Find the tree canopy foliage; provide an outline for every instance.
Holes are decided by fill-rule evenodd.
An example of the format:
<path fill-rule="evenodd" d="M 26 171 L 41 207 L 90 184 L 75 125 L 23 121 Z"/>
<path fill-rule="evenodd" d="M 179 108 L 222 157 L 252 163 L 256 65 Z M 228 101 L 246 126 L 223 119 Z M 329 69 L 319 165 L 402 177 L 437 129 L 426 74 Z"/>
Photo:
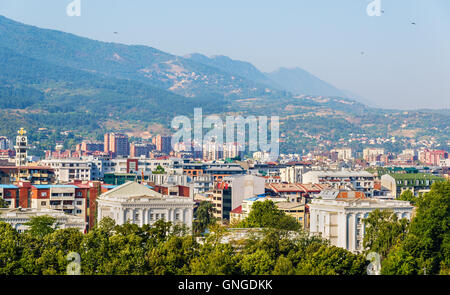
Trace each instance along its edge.
<path fill-rule="evenodd" d="M 206 230 L 208 226 L 214 224 L 216 221 L 214 217 L 213 216 L 213 207 L 211 202 L 204 201 L 199 204 L 199 205 L 195 213 L 195 219 L 193 225 L 195 234 L 200 234 L 204 232 Z"/>
<path fill-rule="evenodd" d="M 147 225 L 140 227 L 133 224 L 115 225 L 113 219 L 105 218 L 90 233 L 84 234 L 75 229 L 60 229 L 41 235 L 36 235 L 29 231 L 20 234 L 8 224 L 0 221 L 0 274 L 36 274 L 53 275 L 66 274 L 69 263 L 66 256 L 72 252 L 80 254 L 81 275 L 112 275 L 116 274 L 149 275 L 186 275 L 281 274 L 285 275 L 298 274 L 364 274 L 368 263 L 362 255 L 353 254 L 343 249 L 329 246 L 327 242 L 317 237 L 309 237 L 306 233 L 300 232 L 294 237 L 290 237 L 286 232 L 267 228 L 262 235 L 248 238 L 241 245 L 219 242 L 226 229 L 220 226 L 213 226 L 210 234 L 201 241 L 192 236 L 186 228 L 173 225 L 169 222 L 159 221 L 151 226 Z"/>
<path fill-rule="evenodd" d="M 365 238 L 364 243 L 368 250 L 377 252 L 383 257 L 381 273 L 388 275 L 450 274 L 450 181 L 434 183 L 430 192 L 424 194 L 417 199 L 416 213 L 409 224 L 405 221 L 400 221 L 389 213 L 373 212 L 368 219 L 368 234 Z"/>
<path fill-rule="evenodd" d="M 413 193 L 409 190 L 404 190 L 398 198 L 398 200 L 407 201 L 414 205 L 417 201 L 417 197 L 415 197 Z"/>
<path fill-rule="evenodd" d="M 286 215 L 283 211 L 279 210 L 274 202 L 270 200 L 266 200 L 264 201 L 257 201 L 252 204 L 252 207 L 248 217 L 241 221 L 239 225 L 240 227 L 255 228 L 267 228 L 265 227 L 274 228 L 288 230 L 298 230 L 301 226 L 293 217 Z"/>

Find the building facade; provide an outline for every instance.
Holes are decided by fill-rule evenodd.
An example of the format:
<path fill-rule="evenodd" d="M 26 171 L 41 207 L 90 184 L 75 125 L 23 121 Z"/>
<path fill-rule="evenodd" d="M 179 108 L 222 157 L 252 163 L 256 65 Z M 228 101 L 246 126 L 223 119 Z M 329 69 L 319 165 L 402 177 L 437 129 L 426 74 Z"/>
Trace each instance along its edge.
<path fill-rule="evenodd" d="M 106 153 L 110 153 L 115 156 L 119 156 L 126 157 L 129 155 L 129 145 L 128 136 L 124 134 L 120 133 L 108 133 L 104 135 L 104 152 Z"/>
<path fill-rule="evenodd" d="M 67 214 L 61 211 L 48 209 L 24 208 L 16 208 L 14 209 L 0 209 L 0 221 L 8 223 L 16 230 L 20 233 L 29 229 L 26 223 L 30 221 L 32 217 L 47 216 L 55 218 L 57 226 L 57 229 L 75 228 L 84 233 L 86 228 L 86 223 L 83 218 Z"/>
<path fill-rule="evenodd" d="M 391 174 L 386 174 L 381 176 L 381 185 L 383 189 L 389 190 L 394 197 L 398 198 L 404 191 L 409 190 L 417 197 L 420 193 L 425 193 L 430 191 L 432 184 L 438 181 L 444 181 L 445 178 L 426 173 L 393 173 Z"/>
<path fill-rule="evenodd" d="M 374 175 L 366 171 L 311 171 L 303 174 L 303 182 L 306 184 L 326 184 L 333 188 L 338 189 L 344 189 L 362 191 L 369 197 L 373 196 L 374 182 Z"/>
<path fill-rule="evenodd" d="M 354 252 L 360 252 L 364 250 L 362 244 L 365 233 L 366 227 L 363 219 L 367 218 L 371 212 L 377 209 L 384 210 L 391 210 L 396 214 L 399 219 L 404 218 L 411 219 L 413 208 L 408 201 L 379 200 L 363 198 L 337 198 L 336 195 L 332 195 L 327 199 L 315 199 L 309 204 L 310 214 L 310 233 L 320 235 L 324 238 L 330 240 L 331 244 L 348 250 Z"/>
<path fill-rule="evenodd" d="M 151 189 L 147 186 L 134 182 L 128 182 L 104 193 L 97 199 L 98 205 L 97 209 L 98 223 L 104 218 L 108 217 L 112 218 L 118 225 L 122 225 L 128 222 L 134 224 L 141 226 L 145 224 L 151 225 L 158 220 L 162 220 L 185 225 L 189 228 L 192 228 L 194 204 L 193 200 L 185 197 L 171 196 L 165 196 Z"/>

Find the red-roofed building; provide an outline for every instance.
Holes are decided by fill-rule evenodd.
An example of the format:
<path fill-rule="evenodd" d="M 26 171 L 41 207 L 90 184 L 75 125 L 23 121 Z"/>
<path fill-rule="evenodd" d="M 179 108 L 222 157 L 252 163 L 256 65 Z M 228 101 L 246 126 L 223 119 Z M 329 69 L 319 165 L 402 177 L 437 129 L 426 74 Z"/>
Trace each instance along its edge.
<path fill-rule="evenodd" d="M 242 205 L 241 205 L 230 211 L 230 222 L 238 222 L 242 220 L 243 218 Z"/>
<path fill-rule="evenodd" d="M 310 184 L 288 183 L 267 183 L 266 186 L 266 191 L 269 195 L 287 198 L 289 202 L 302 202 L 302 199 L 306 199 L 306 203 L 310 199 L 315 195 L 319 193 L 328 187 L 327 185 L 319 184 Z"/>

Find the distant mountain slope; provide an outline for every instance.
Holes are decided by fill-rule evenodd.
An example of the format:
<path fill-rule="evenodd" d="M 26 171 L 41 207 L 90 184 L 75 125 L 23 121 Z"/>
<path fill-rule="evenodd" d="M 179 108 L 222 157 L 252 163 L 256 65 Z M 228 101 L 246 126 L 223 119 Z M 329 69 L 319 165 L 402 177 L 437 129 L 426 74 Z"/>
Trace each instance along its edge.
<path fill-rule="evenodd" d="M 40 111 L 88 112 L 97 114 L 99 120 L 110 114 L 126 119 L 136 119 L 146 121 L 153 121 L 164 118 L 171 118 L 175 115 L 191 113 L 194 107 L 203 102 L 207 110 L 209 100 L 192 101 L 170 92 L 136 81 L 113 78 L 57 65 L 44 61 L 24 56 L 15 52 L 8 48 L 0 47 L 0 107 L 7 108 L 17 108 L 24 109 L 32 106 L 33 110 Z M 12 103 L 14 99 L 20 99 Z"/>
<path fill-rule="evenodd" d="M 197 53 L 193 53 L 185 56 L 185 58 L 197 62 L 213 67 L 220 69 L 229 74 L 234 75 L 240 76 L 252 81 L 263 84 L 276 89 L 283 89 L 275 83 L 253 65 L 249 62 L 234 60 L 226 56 L 220 55 L 208 57 L 204 55 Z"/>
<path fill-rule="evenodd" d="M 55 64 L 115 78 L 135 80 L 185 96 L 190 97 L 208 96 L 213 97 L 243 97 L 251 93 L 265 96 L 273 91 L 267 91 L 265 86 L 243 77 L 232 75 L 217 68 L 169 54 L 148 46 L 130 46 L 121 44 L 101 42 L 58 31 L 38 28 L 33 26 L 25 25 L 0 16 L 0 42 L 1 46 L 7 47 L 22 55 Z"/>
<path fill-rule="evenodd" d="M 284 89 L 293 93 L 294 94 L 320 95 L 325 96 L 335 96 L 346 97 L 345 93 L 335 87 L 300 68 L 285 68 L 283 67 L 271 73 L 266 73 L 266 76 Z"/>

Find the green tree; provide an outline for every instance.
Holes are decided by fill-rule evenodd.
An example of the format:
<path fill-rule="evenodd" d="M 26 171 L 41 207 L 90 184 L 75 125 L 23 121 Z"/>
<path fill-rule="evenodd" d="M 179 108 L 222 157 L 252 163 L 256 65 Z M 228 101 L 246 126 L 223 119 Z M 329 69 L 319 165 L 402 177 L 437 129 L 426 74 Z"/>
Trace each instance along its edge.
<path fill-rule="evenodd" d="M 234 273 L 235 267 L 234 250 L 230 244 L 220 244 L 215 246 L 208 243 L 202 247 L 198 257 L 193 258 L 190 264 L 191 270 L 191 274 L 196 275 L 230 275 Z"/>
<path fill-rule="evenodd" d="M 9 206 L 8 202 L 4 200 L 4 199 L 0 197 L 0 208 L 8 208 Z"/>
<path fill-rule="evenodd" d="M 286 230 L 298 230 L 301 226 L 293 217 L 286 215 L 283 211 L 279 210 L 274 202 L 270 200 L 266 200 L 262 202 L 258 201 L 254 202 L 251 210 L 247 218 L 244 219 L 240 224 L 241 227 L 254 228 L 276 228 Z"/>
<path fill-rule="evenodd" d="M 407 201 L 408 201 L 413 205 L 415 205 L 417 199 L 414 195 L 410 190 L 406 190 L 401 193 L 401 194 L 398 198 L 398 200 Z"/>
<path fill-rule="evenodd" d="M 378 209 L 370 213 L 368 217 L 363 220 L 365 227 L 365 233 L 363 243 L 364 248 L 371 252 L 377 252 L 383 260 L 392 248 L 396 245 L 405 237 L 408 226 L 408 221 L 404 219 L 399 220 L 393 211 L 385 210 L 382 211 Z"/>
<path fill-rule="evenodd" d="M 213 224 L 217 222 L 213 216 L 213 207 L 211 202 L 203 201 L 199 204 L 199 205 L 196 211 L 193 225 L 194 233 L 197 234 L 203 233 L 207 228 L 208 226 Z"/>
<path fill-rule="evenodd" d="M 40 256 L 36 258 L 35 262 L 36 272 L 40 274 L 61 275 L 66 274 L 67 270 L 67 265 L 71 262 L 67 260 L 67 255 L 71 252 L 79 253 L 80 249 L 80 245 L 83 239 L 83 234 L 78 229 L 72 228 L 61 229 L 54 232 L 43 237 L 42 242 L 42 246 Z"/>
<path fill-rule="evenodd" d="M 0 222 L 0 275 L 21 274 L 20 267 L 21 248 L 22 246 L 20 236 L 18 232 L 12 228 L 10 224 L 4 222 Z"/>
<path fill-rule="evenodd" d="M 300 275 L 362 275 L 366 273 L 366 269 L 369 263 L 362 254 L 354 254 L 347 250 L 339 247 L 316 244 L 311 244 L 306 250 L 307 255 L 301 261 L 297 266 L 296 273 Z"/>
<path fill-rule="evenodd" d="M 280 256 L 277 260 L 274 269 L 273 274 L 276 275 L 294 275 L 295 273 L 295 269 L 293 266 L 293 264 L 290 259 L 283 256 Z"/>
<path fill-rule="evenodd" d="M 254 253 L 242 255 L 240 260 L 237 266 L 240 270 L 240 273 L 244 275 L 268 275 L 272 272 L 275 262 L 266 251 L 259 249 L 254 252 Z"/>
<path fill-rule="evenodd" d="M 34 216 L 30 218 L 30 219 L 25 225 L 29 226 L 27 231 L 30 235 L 42 238 L 47 235 L 53 233 L 57 227 L 58 226 L 55 218 L 48 216 Z"/>
<path fill-rule="evenodd" d="M 433 184 L 430 192 L 426 193 L 418 200 L 416 216 L 413 218 L 409 227 L 409 231 L 404 240 L 392 250 L 382 264 L 382 274 L 447 274 L 450 264 L 450 181 L 438 182 Z"/>
<path fill-rule="evenodd" d="M 152 170 L 152 174 L 165 174 L 165 169 L 160 165 L 159 164 L 153 172 Z"/>

